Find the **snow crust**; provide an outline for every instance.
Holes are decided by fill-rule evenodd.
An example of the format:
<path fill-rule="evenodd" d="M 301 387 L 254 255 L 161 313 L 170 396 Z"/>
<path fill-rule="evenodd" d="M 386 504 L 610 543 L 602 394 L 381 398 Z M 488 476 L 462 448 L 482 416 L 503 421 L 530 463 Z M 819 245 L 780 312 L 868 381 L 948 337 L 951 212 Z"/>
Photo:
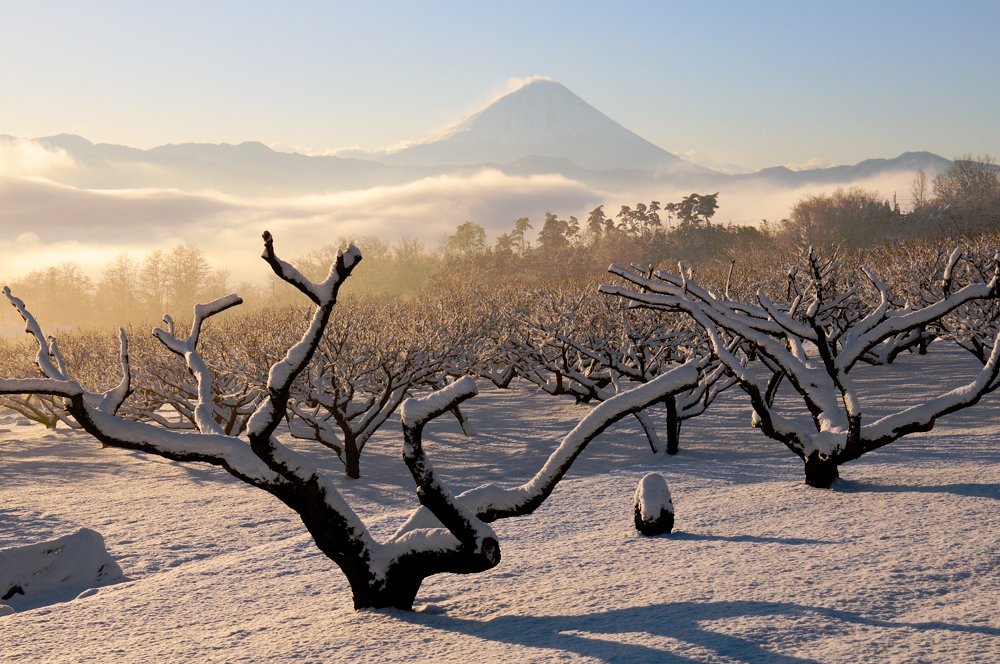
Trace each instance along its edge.
<path fill-rule="evenodd" d="M 107 549 L 132 582 L 102 587 L 98 594 L 0 617 L 0 658 L 5 662 L 413 662 L 825 662 L 994 662 L 1000 649 L 1000 562 L 1000 394 L 990 395 L 974 408 L 939 419 L 932 432 L 912 435 L 845 465 L 830 491 L 803 486 L 801 460 L 748 425 L 750 405 L 740 390 L 729 390 L 702 416 L 685 423 L 677 457 L 653 456 L 634 418 L 626 418 L 591 443 L 546 503 L 531 516 L 494 522 L 503 552 L 500 566 L 483 574 L 434 576 L 423 585 L 415 604 L 435 606 L 433 612 L 353 611 L 345 577 L 315 546 L 296 515 L 271 496 L 204 464 L 181 464 L 126 450 L 104 448 L 80 431 L 14 425 L 17 415 L 0 411 L 0 482 L 0 548 L 28 546 L 87 526 L 103 534 Z M 486 388 L 463 406 L 480 432 L 471 444 L 452 417 L 440 417 L 427 425 L 424 439 L 437 474 L 455 492 L 484 484 L 515 485 L 526 482 L 591 407 L 537 393 L 517 382 L 507 391 Z M 281 437 L 282 441 L 310 458 L 381 541 L 389 538 L 414 511 L 413 481 L 400 459 L 401 437 L 397 421 L 376 432 L 365 451 L 363 478 L 349 481 L 327 450 Z M 903 355 L 890 367 L 858 366 L 851 374 L 874 419 L 966 383 L 981 369 L 979 363 L 953 346 L 932 343 L 927 357 Z M 632 498 L 639 481 L 651 472 L 664 475 L 678 510 L 671 536 L 647 539 L 634 531 Z M 808 415 L 783 384 L 774 407 L 791 422 L 808 421 Z M 446 531 L 417 530 L 407 536 L 406 546 L 448 546 Z M 664 409 L 658 406 L 651 418 L 662 427 Z"/>

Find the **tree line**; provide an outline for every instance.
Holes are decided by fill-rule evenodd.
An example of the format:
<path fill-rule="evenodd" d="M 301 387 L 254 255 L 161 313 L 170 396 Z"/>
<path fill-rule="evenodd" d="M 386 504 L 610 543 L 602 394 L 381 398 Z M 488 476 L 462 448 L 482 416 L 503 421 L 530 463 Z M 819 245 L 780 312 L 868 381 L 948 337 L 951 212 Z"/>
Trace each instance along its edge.
<path fill-rule="evenodd" d="M 126 253 L 120 253 L 108 262 L 97 282 L 86 275 L 80 265 L 72 262 L 33 271 L 9 282 L 11 288 L 33 299 L 40 320 L 47 325 L 75 324 L 89 326 L 130 321 L 156 320 L 166 314 L 187 316 L 194 303 L 219 297 L 231 287 L 228 270 L 212 268 L 201 248 L 188 244 L 175 246 L 171 251 L 154 250 L 138 261 Z M 4 311 L 3 322 L 14 322 L 10 312 Z M 241 290 L 252 290 L 248 284 L 239 284 Z"/>
<path fill-rule="evenodd" d="M 876 192 L 854 187 L 804 197 L 793 205 L 787 217 L 776 221 L 764 219 L 757 226 L 716 223 L 713 219 L 719 207 L 719 194 L 692 194 L 665 206 L 656 201 L 623 207 L 614 215 L 598 205 L 583 222 L 572 216 L 565 220 L 549 212 L 544 217 L 534 247 L 525 235 L 533 227 L 528 217 L 515 220 L 513 229 L 500 235 L 493 246 L 487 244 L 485 230 L 468 221 L 447 238 L 444 258 L 455 265 L 451 271 L 487 281 L 499 277 L 538 280 L 599 275 L 611 263 L 672 267 L 680 260 L 704 273 L 726 272 L 735 260 L 740 268 L 754 271 L 771 262 L 793 262 L 802 250 L 810 246 L 824 252 L 835 250 L 854 254 L 895 243 L 923 238 L 960 238 L 1000 227 L 1000 170 L 992 157 L 965 155 L 954 160 L 950 168 L 932 179 L 923 170 L 916 174 L 911 187 L 912 208 L 904 212 L 899 205 Z"/>

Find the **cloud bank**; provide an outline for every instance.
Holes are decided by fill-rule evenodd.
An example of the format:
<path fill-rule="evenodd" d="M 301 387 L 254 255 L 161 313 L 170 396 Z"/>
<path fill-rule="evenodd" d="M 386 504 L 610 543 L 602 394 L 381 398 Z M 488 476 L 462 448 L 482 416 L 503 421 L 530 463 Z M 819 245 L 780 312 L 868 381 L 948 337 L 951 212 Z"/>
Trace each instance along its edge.
<path fill-rule="evenodd" d="M 32 140 L 0 138 L 0 280 L 69 260 L 80 263 L 92 277 L 98 277 L 106 262 L 123 250 L 140 259 L 148 251 L 190 242 L 204 249 L 215 266 L 229 268 L 234 280 L 264 280 L 268 269 L 258 258 L 261 232 L 266 229 L 275 233 L 282 254 L 291 257 L 344 238 L 375 234 L 391 242 L 406 235 L 434 246 L 460 224 L 468 220 L 484 227 L 491 239 L 511 229 L 514 218 L 529 216 L 538 232 L 546 211 L 585 219 L 588 212 L 601 203 L 611 217 L 623 206 L 656 200 L 664 204 L 691 194 L 691 190 L 665 184 L 654 187 L 619 187 L 609 192 L 560 175 L 513 176 L 488 168 L 466 175 L 442 175 L 404 184 L 317 195 L 269 197 L 162 188 L 92 189 L 70 185 L 84 169 L 64 151 L 48 149 Z M 763 185 L 759 182 L 726 185 L 721 192 L 715 222 L 757 225 L 764 218 L 775 221 L 787 216 L 791 205 L 805 196 L 829 193 L 841 185 L 810 185 L 795 188 Z M 905 210 L 913 173 L 901 172 L 851 184 L 876 191 L 890 200 L 896 192 Z"/>
<path fill-rule="evenodd" d="M 273 232 L 287 257 L 348 237 L 374 234 L 391 241 L 407 235 L 433 245 L 467 219 L 483 226 L 493 236 L 505 231 L 520 216 L 539 218 L 548 210 L 556 212 L 591 208 L 600 203 L 600 194 L 560 175 L 511 176 L 489 169 L 467 176 L 442 175 L 398 186 L 387 186 L 331 194 L 282 198 L 247 198 L 210 192 L 191 192 L 169 189 L 99 190 L 79 189 L 44 179 L 0 175 L 0 239 L 5 245 L 0 276 L 6 278 L 65 260 L 79 262 L 95 277 L 107 259 L 122 250 L 138 256 L 154 248 L 167 248 L 180 242 L 191 242 L 205 249 L 213 263 L 230 269 L 235 280 L 264 278 L 268 270 L 257 258 L 262 230 Z"/>
<path fill-rule="evenodd" d="M 45 177 L 51 174 L 72 169 L 75 164 L 71 156 L 63 149 L 53 149 L 32 140 L 7 136 L 0 136 L 0 176 L 31 177 Z"/>

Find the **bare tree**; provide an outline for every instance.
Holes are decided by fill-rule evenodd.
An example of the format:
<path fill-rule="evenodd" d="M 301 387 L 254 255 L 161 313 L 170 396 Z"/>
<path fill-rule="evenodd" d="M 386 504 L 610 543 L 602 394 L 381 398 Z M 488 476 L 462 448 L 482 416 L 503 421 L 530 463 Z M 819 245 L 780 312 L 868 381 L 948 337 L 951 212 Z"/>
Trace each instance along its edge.
<path fill-rule="evenodd" d="M 60 400 L 48 395 L 28 394 L 12 394 L 0 396 L 0 405 L 19 414 L 31 421 L 39 423 L 48 428 L 55 428 L 59 422 L 73 423 Z M 6 339 L 0 339 L 0 364 L 8 375 L 26 378 L 38 376 L 38 368 L 34 361 L 33 356 L 21 343 Z"/>
<path fill-rule="evenodd" d="M 679 366 L 649 382 L 618 394 L 595 406 L 561 442 L 538 472 L 525 484 L 510 488 L 487 484 L 461 493 L 457 497 L 480 520 L 486 522 L 530 514 L 544 502 L 589 443 L 612 424 L 661 401 L 666 395 L 694 387 L 698 378 L 698 361 L 692 361 Z M 402 411 L 403 426 L 407 445 L 418 441 L 424 423 L 430 419 L 424 416 L 434 404 L 436 416 L 475 394 L 475 385 L 471 378 L 466 377 L 446 388 L 421 399 L 412 399 L 404 403 Z M 416 510 L 397 532 L 395 538 L 422 529 L 448 525 L 433 507 L 421 497 L 423 508 Z M 415 478 L 419 474 L 410 466 Z"/>
<path fill-rule="evenodd" d="M 518 375 L 524 373 L 524 368 L 520 361 L 519 349 L 523 347 L 528 334 L 525 322 L 519 314 L 529 296 L 525 289 L 500 285 L 462 298 L 467 302 L 475 302 L 475 307 L 470 316 L 473 321 L 473 331 L 467 338 L 469 342 L 463 362 L 466 371 L 471 375 L 486 379 L 499 388 L 506 389 Z"/>
<path fill-rule="evenodd" d="M 699 363 L 699 382 L 694 388 L 665 396 L 667 441 L 665 451 L 672 455 L 677 453 L 682 422 L 703 413 L 720 393 L 736 382 L 726 374 L 720 362 L 712 359 L 707 340 L 697 327 L 680 316 L 659 316 L 646 311 L 625 308 L 611 300 L 597 296 L 589 290 L 572 292 L 540 291 L 539 303 L 532 310 L 522 309 L 528 327 L 536 332 L 521 350 L 524 376 L 549 394 L 570 394 L 581 402 L 602 401 L 629 387 L 631 383 L 645 383 L 694 357 L 710 358 Z M 664 449 L 649 412 L 641 411 L 634 415 L 644 432 L 654 454 Z"/>
<path fill-rule="evenodd" d="M 158 335 L 150 339 L 132 337 L 130 354 L 139 360 L 133 369 L 135 388 L 134 396 L 122 408 L 122 414 L 129 419 L 156 424 L 165 428 L 181 430 L 197 430 L 196 409 L 201 399 L 198 380 L 183 361 L 183 356 L 168 345 Z M 226 435 L 239 435 L 245 431 L 249 418 L 262 397 L 263 387 L 266 382 L 266 372 L 255 371 L 245 363 L 233 357 L 233 332 L 243 324 L 236 324 L 218 334 L 210 334 L 206 326 L 196 337 L 200 347 L 198 353 L 213 372 L 211 403 L 214 418 Z M 160 333 L 173 336 L 181 332 L 172 317 L 165 314 L 163 321 L 167 328 Z"/>
<path fill-rule="evenodd" d="M 921 168 L 915 175 L 911 185 L 912 208 L 917 209 L 922 207 L 927 204 L 930 188 L 930 181 L 925 171 Z"/>
<path fill-rule="evenodd" d="M 106 371 L 109 362 L 113 363 L 120 353 L 119 335 L 115 335 L 112 343 L 111 335 L 97 331 L 86 331 L 70 334 L 69 343 L 62 345 L 53 337 L 48 337 L 50 362 L 65 375 L 74 375 L 90 394 L 92 400 L 99 399 L 95 396 L 113 388 Z M 81 428 L 71 416 L 62 399 L 50 395 L 32 394 L 12 394 L 0 396 L 0 405 L 16 412 L 28 419 L 54 429 L 60 423 L 71 428 Z M 31 346 L 12 340 L 1 340 L 0 345 L 0 364 L 8 374 L 19 377 L 28 378 L 43 376 L 37 362 L 37 350 L 32 350 Z"/>
<path fill-rule="evenodd" d="M 344 465 L 348 478 L 360 478 L 360 457 L 369 439 L 388 419 L 405 399 L 419 389 L 444 384 L 444 375 L 452 366 L 453 339 L 446 339 L 433 319 L 408 309 L 406 305 L 397 301 L 392 303 L 351 303 L 329 325 L 317 349 L 316 359 L 293 386 L 289 402 L 288 422 L 291 434 L 296 437 L 315 440 L 334 451 Z"/>
<path fill-rule="evenodd" d="M 998 298 L 998 258 L 994 259 L 990 283 L 973 283 L 953 292 L 951 266 L 943 272 L 943 297 L 930 305 L 907 312 L 894 311 L 887 287 L 868 269 L 860 270 L 880 293 L 878 305 L 870 308 L 858 300 L 857 289 L 838 277 L 839 263 L 821 260 L 810 249 L 805 290 L 796 288 L 795 297 L 785 305 L 774 304 L 760 289 L 757 294 L 758 305 L 727 300 L 697 285 L 684 274 L 674 275 L 661 271 L 648 278 L 613 265 L 611 271 L 640 289 L 602 285 L 602 292 L 618 295 L 645 306 L 685 312 L 707 332 L 715 354 L 750 398 L 756 421 L 766 435 L 783 443 L 805 462 L 806 484 L 827 488 L 839 475 L 838 466 L 894 441 L 908 433 L 931 430 L 937 418 L 977 403 L 983 395 L 996 388 L 1000 347 L 997 343 L 982 370 L 969 384 L 866 424 L 863 406 L 848 372 L 872 349 L 890 337 L 932 324 L 968 302 Z M 748 356 L 758 356 L 768 368 L 781 373 L 795 389 L 812 417 L 812 429 L 777 413 L 767 399 L 768 385 L 762 384 L 747 363 Z M 746 353 L 741 359 L 725 338 L 739 338 Z M 815 346 L 819 355 L 807 355 L 807 341 Z"/>
<path fill-rule="evenodd" d="M 951 167 L 934 178 L 933 185 L 934 199 L 931 203 L 939 207 L 935 215 L 944 230 L 948 228 L 947 222 L 962 234 L 995 227 L 1000 217 L 1000 169 L 994 159 L 987 155 L 977 157 L 967 154 L 953 160 Z"/>

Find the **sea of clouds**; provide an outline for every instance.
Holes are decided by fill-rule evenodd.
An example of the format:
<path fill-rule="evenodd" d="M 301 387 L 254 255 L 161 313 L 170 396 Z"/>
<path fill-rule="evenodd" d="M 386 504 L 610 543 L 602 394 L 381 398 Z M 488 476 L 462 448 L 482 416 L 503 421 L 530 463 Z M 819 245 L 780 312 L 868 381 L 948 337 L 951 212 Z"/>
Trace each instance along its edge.
<path fill-rule="evenodd" d="M 623 206 L 653 200 L 670 203 L 692 192 L 673 186 L 602 191 L 561 175 L 512 176 L 490 168 L 467 175 L 440 175 L 405 184 L 326 194 L 273 197 L 240 196 L 212 191 L 157 188 L 127 189 L 88 189 L 72 185 L 75 169 L 84 168 L 62 149 L 53 149 L 28 139 L 0 138 L 0 240 L 4 247 L 0 280 L 66 261 L 75 261 L 96 278 L 107 261 L 123 250 L 138 259 L 148 251 L 190 242 L 204 249 L 213 265 L 229 269 L 234 281 L 263 279 L 268 270 L 259 258 L 261 231 L 271 230 L 285 256 L 294 256 L 346 237 L 377 235 L 391 242 L 402 237 L 417 238 L 433 248 L 459 224 L 469 220 L 484 227 L 491 238 L 510 229 L 515 218 L 529 216 L 537 233 L 546 211 L 583 218 L 600 203 L 612 215 Z M 814 185 L 798 188 L 772 187 L 744 184 L 722 191 L 716 221 L 753 225 L 765 218 L 776 222 L 787 215 L 791 206 L 802 197 L 833 191 L 837 185 Z M 903 172 L 851 184 L 877 191 L 887 197 L 908 192 L 913 173 Z"/>

